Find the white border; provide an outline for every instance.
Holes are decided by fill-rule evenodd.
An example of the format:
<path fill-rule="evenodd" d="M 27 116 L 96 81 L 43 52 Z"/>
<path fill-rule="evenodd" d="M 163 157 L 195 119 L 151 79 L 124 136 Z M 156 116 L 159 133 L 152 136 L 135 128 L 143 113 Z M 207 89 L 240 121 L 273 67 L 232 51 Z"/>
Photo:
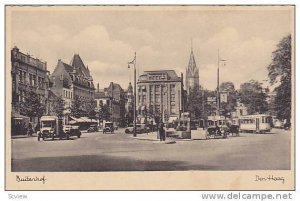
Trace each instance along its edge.
<path fill-rule="evenodd" d="M 1 91 L 0 106 L 1 117 L 0 126 L 0 141 L 1 139 L 0 150 L 2 150 L 2 154 L 0 154 L 1 161 L 0 172 L 0 180 L 1 178 L 0 187 L 1 191 L 0 196 L 0 200 L 10 200 L 8 196 L 10 194 L 26 194 L 29 198 L 26 200 L 38 201 L 42 200 L 46 201 L 51 200 L 70 200 L 74 201 L 81 200 L 118 200 L 123 201 L 144 200 L 148 201 L 169 200 L 197 200 L 197 201 L 201 200 L 200 194 L 206 192 L 155 192 L 151 191 L 145 192 L 116 192 L 112 191 L 108 192 L 90 192 L 92 191 L 84 192 L 41 192 L 30 192 L 22 191 L 23 192 L 12 191 L 14 192 L 4 191 L 4 126 L 5 116 L 4 111 L 5 95 L 4 91 L 5 79 L 4 75 L 5 67 L 4 59 L 2 59 L 2 68 L 0 74 L 0 93 Z M 297 12 L 297 8 L 300 4 L 295 0 L 290 1 L 284 0 L 254 0 L 250 1 L 240 0 L 228 0 L 224 1 L 208 0 L 203 1 L 189 0 L 181 1 L 167 0 L 161 1 L 163 0 L 125 0 L 127 1 L 105 0 L 100 1 L 92 0 L 73 0 L 72 2 L 64 0 L 62 1 L 54 0 L 56 1 L 47 1 L 47 4 L 107 4 L 111 5 L 118 4 L 177 4 L 233 4 L 244 5 L 255 4 L 259 5 L 264 4 L 296 4 L 296 43 L 298 40 L 298 34 L 299 21 Z M 34 1 L 24 0 L 3 0 L 0 2 L 1 6 L 1 20 L 0 24 L 1 30 L 1 58 L 4 58 L 4 32 L 5 34 L 4 25 L 4 10 L 6 4 L 45 4 L 45 1 L 39 0 Z M 299 148 L 296 147 L 296 176 L 298 175 L 299 166 L 298 159 L 300 155 L 298 152 Z M 293 200 L 300 200 L 300 195 L 299 190 L 295 192 L 291 192 L 293 195 Z M 296 126 L 300 124 L 299 118 L 297 118 L 299 107 L 296 106 Z M 299 84 L 296 78 L 296 95 L 300 88 Z M 299 189 L 299 178 L 296 178 L 296 189 Z M 300 137 L 296 135 L 296 143 L 298 146 Z M 296 51 L 296 63 L 299 56 L 299 51 Z M 296 76 L 297 78 L 298 71 L 296 67 Z M 271 191 L 272 194 L 276 194 L 277 192 Z M 294 47 L 298 50 L 298 44 Z M 218 191 L 214 191 L 214 193 L 218 193 Z M 298 99 L 295 105 L 297 105 Z M 285 193 L 283 192 L 278 192 L 279 193 Z"/>

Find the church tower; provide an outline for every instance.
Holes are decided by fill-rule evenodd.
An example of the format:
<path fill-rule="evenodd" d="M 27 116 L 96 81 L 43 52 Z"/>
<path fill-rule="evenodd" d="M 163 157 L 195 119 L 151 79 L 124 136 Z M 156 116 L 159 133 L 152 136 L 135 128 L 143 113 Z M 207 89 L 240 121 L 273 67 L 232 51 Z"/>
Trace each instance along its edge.
<path fill-rule="evenodd" d="M 190 59 L 189 60 L 188 66 L 186 70 L 186 85 L 187 94 L 190 94 L 190 90 L 195 88 L 199 88 L 199 70 L 196 64 L 193 51 L 193 48 L 191 47 Z"/>

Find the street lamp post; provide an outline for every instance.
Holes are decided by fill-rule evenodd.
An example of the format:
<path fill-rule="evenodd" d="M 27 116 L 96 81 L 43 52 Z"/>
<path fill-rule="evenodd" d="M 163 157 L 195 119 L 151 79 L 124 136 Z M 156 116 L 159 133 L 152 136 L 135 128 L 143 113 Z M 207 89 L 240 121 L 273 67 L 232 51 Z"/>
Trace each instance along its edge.
<path fill-rule="evenodd" d="M 136 51 L 135 54 L 133 61 L 129 62 L 128 63 L 128 68 L 130 68 L 130 64 L 133 64 L 134 66 L 134 97 L 133 101 L 134 103 L 134 107 L 133 105 L 134 109 L 133 111 L 134 113 L 133 132 L 133 136 L 136 137 Z"/>
<path fill-rule="evenodd" d="M 162 76 L 161 79 L 162 79 L 161 92 L 161 97 L 162 111 L 162 122 L 165 123 L 165 117 L 164 102 L 164 95 L 165 91 L 164 91 L 166 86 L 165 82 L 164 84 L 165 76 Z"/>
<path fill-rule="evenodd" d="M 134 64 L 134 125 L 133 132 L 133 136 L 136 137 L 136 53 L 135 51 Z"/>
<path fill-rule="evenodd" d="M 218 62 L 217 77 L 217 115 L 220 115 L 220 98 L 219 83 L 219 76 L 220 78 L 219 74 L 219 71 L 220 61 L 224 62 L 227 60 L 221 59 L 220 60 L 219 52 L 219 48 L 218 50 Z"/>

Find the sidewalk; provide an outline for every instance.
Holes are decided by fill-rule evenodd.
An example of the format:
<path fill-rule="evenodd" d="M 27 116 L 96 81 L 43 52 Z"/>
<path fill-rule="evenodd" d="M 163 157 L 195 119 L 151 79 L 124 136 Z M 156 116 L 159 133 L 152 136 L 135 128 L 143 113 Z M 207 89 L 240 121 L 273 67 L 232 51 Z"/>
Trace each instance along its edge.
<path fill-rule="evenodd" d="M 205 130 L 201 130 L 203 129 L 199 130 L 192 130 L 191 137 L 191 139 L 181 139 L 166 137 L 166 143 L 170 142 L 183 141 L 201 140 L 206 140 Z M 136 137 L 132 137 L 132 138 L 141 140 L 156 141 L 160 141 L 159 137 L 158 136 L 157 132 L 151 132 L 149 133 L 139 134 L 138 133 Z"/>
<path fill-rule="evenodd" d="M 26 135 L 16 135 L 10 136 L 10 139 L 17 139 L 28 138 L 37 137 L 37 135 L 38 134 L 34 133 L 30 136 Z"/>

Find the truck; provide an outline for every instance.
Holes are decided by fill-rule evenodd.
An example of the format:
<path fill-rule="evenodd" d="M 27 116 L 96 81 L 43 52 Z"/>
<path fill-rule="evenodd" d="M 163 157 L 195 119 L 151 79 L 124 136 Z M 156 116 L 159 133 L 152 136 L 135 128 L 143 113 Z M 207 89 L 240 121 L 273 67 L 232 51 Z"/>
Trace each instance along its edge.
<path fill-rule="evenodd" d="M 65 138 L 69 140 L 71 136 L 77 136 L 79 139 L 81 135 L 80 129 L 79 131 L 79 126 L 68 125 L 64 125 L 62 119 L 61 119 L 56 116 L 42 116 L 40 119 L 40 129 L 37 134 L 37 138 L 39 142 L 41 138 L 42 139 L 45 140 L 45 139 L 50 138 L 53 140 L 56 138 L 62 139 Z"/>

